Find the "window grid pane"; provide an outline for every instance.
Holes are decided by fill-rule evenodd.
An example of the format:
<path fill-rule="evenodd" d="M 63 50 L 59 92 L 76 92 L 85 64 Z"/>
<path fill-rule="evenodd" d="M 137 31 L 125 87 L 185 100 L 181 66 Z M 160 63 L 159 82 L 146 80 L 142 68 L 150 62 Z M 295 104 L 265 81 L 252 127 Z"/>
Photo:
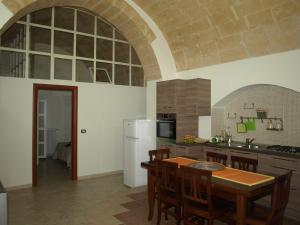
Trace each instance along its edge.
<path fill-rule="evenodd" d="M 51 49 L 51 30 L 43 28 L 31 26 L 30 29 L 30 50 L 50 53 Z"/>
<path fill-rule="evenodd" d="M 111 83 L 112 81 L 112 64 L 108 63 L 103 63 L 97 62 L 96 67 L 96 82 L 106 82 Z"/>
<path fill-rule="evenodd" d="M 25 67 L 28 66 L 28 77 L 36 79 L 53 79 L 72 80 L 73 60 L 75 64 L 73 74 L 75 74 L 75 81 L 84 82 L 105 82 L 123 85 L 144 86 L 144 78 L 143 69 L 130 65 L 142 65 L 134 49 L 127 43 L 121 42 L 117 40 L 127 41 L 125 37 L 116 29 L 105 21 L 84 11 L 61 7 L 43 9 L 35 12 L 22 18 L 19 23 L 14 24 L 5 32 L 1 36 L 1 47 L 17 48 L 26 50 L 26 25 L 20 24 L 26 22 L 26 17 L 30 18 L 29 27 L 29 50 L 36 52 L 28 54 L 17 52 L 0 50 L 0 58 L 9 58 L 9 63 L 5 60 L 1 60 L 0 76 L 25 77 Z M 76 52 L 74 52 L 74 28 L 75 10 L 77 13 L 77 31 L 92 35 L 94 37 L 81 34 L 77 34 L 76 41 Z M 53 41 L 51 35 L 52 12 L 54 12 L 54 22 L 53 26 L 62 29 L 66 29 L 66 31 L 54 29 Z M 54 67 L 51 72 L 50 66 L 52 57 Z M 53 53 L 59 55 L 52 55 L 51 50 L 51 43 L 53 43 Z M 108 62 L 99 62 L 94 60 L 103 60 Z M 34 24 L 42 25 L 47 27 L 40 27 Z M 130 48 L 132 53 L 130 58 L 129 52 Z M 113 44 L 114 42 L 115 48 L 113 53 Z M 115 30 L 115 36 L 113 36 L 113 30 Z M 113 39 L 111 40 L 105 39 L 105 37 Z M 113 64 L 118 61 L 120 64 Z M 64 55 L 69 56 L 64 59 Z M 97 19 L 97 25 L 94 24 Z M 128 65 L 119 65 L 124 63 Z M 24 56 L 28 55 L 28 59 Z M 94 45 L 96 40 L 96 47 Z M 94 49 L 96 54 L 94 56 Z M 96 37 L 100 36 L 104 38 Z M 82 57 L 83 59 L 77 58 Z"/>
<path fill-rule="evenodd" d="M 77 31 L 90 34 L 94 34 L 94 25 L 95 19 L 94 21 L 94 16 L 92 16 L 86 13 L 81 11 L 77 11 Z"/>
<path fill-rule="evenodd" d="M 127 85 L 128 87 L 129 83 L 129 66 L 121 65 L 115 65 L 115 84 L 120 85 Z"/>
<path fill-rule="evenodd" d="M 66 80 L 72 80 L 72 60 L 67 59 L 63 59 L 57 58 L 55 60 L 54 66 L 55 65 L 54 77 L 55 79 Z"/>
<path fill-rule="evenodd" d="M 55 20 L 54 25 L 55 27 L 70 30 L 74 30 L 74 9 L 66 8 L 62 8 L 59 7 L 55 8 Z"/>
<path fill-rule="evenodd" d="M 42 9 L 31 13 L 31 22 L 34 23 L 49 26 L 51 26 L 52 10 L 52 8 L 45 8 L 47 9 Z"/>
<path fill-rule="evenodd" d="M 74 49 L 73 45 L 74 39 L 74 35 L 70 33 L 58 31 L 55 31 L 54 34 L 54 53 L 56 54 L 73 55 L 73 49 Z"/>
<path fill-rule="evenodd" d="M 4 33 L 2 34 L 1 39 L 1 46 L 6 47 L 21 49 L 25 49 L 26 41 L 26 30 L 25 25 L 21 24 L 14 24 Z"/>
<path fill-rule="evenodd" d="M 29 57 L 29 76 L 30 78 L 41 79 L 45 79 L 49 80 L 50 78 L 50 56 L 46 56 L 33 54 L 30 54 Z"/>
<path fill-rule="evenodd" d="M 81 57 L 90 58 L 94 58 L 94 38 L 86 36 L 81 35 L 77 35 L 76 53 L 77 56 Z"/>
<path fill-rule="evenodd" d="M 80 60 L 76 60 L 76 81 L 79 82 L 85 82 L 92 83 L 94 79 L 93 78 L 93 71 L 94 65 L 93 61 Z"/>

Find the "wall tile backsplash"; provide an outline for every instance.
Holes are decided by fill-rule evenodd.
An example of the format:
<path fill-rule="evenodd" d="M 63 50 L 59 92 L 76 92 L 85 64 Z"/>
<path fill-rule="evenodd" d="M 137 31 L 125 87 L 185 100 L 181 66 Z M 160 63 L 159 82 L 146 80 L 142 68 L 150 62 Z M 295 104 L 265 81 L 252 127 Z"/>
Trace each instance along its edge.
<path fill-rule="evenodd" d="M 226 102 L 222 103 L 222 99 L 217 105 L 219 106 L 212 108 L 212 135 L 221 134 L 221 130 L 225 130 L 227 128 L 232 135 L 234 140 L 244 142 L 246 138 L 255 138 L 254 142 L 264 144 L 274 144 L 296 146 L 300 146 L 300 93 L 287 88 L 271 85 L 255 85 L 243 88 L 239 90 L 232 96 L 230 100 L 226 99 Z M 267 117 L 279 117 L 283 118 L 283 131 L 274 131 L 266 130 L 269 120 L 264 120 L 262 123 L 261 120 L 255 120 L 256 126 L 256 130 L 245 133 L 237 133 L 236 127 L 236 123 L 241 121 L 240 116 L 249 117 L 257 117 L 256 110 L 258 108 L 262 108 L 267 110 Z M 254 103 L 254 109 L 244 109 L 244 105 L 246 104 L 246 108 L 252 108 L 252 103 Z M 236 113 L 237 118 L 233 120 L 234 113 Z M 228 112 L 231 118 L 227 118 Z M 273 120 L 275 126 L 277 121 Z"/>

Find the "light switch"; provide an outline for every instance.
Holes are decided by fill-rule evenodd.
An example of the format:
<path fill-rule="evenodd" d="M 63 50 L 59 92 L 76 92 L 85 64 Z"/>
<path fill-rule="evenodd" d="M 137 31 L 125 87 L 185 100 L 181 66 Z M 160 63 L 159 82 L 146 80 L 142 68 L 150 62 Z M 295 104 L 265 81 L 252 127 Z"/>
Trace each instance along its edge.
<path fill-rule="evenodd" d="M 86 133 L 87 132 L 86 129 L 81 129 L 81 133 Z"/>

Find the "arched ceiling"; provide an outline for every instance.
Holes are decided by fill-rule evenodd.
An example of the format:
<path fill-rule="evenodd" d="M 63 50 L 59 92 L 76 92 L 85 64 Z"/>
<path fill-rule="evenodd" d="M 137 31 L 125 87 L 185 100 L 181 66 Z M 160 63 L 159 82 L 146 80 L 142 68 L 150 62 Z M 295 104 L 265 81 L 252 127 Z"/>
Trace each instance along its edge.
<path fill-rule="evenodd" d="M 281 52 L 300 48 L 300 0 L 295 0 L 132 0 L 143 10 L 147 13 L 158 26 L 168 43 L 176 64 L 177 71 L 192 69 L 231 61 Z M 154 34 L 145 22 L 133 8 L 124 0 L 3 0 L 4 4 L 14 13 L 18 15 L 53 5 L 72 6 L 83 7 L 106 19 L 117 27 L 132 44 L 136 50 L 143 64 L 147 80 L 161 78 L 160 70 L 153 50 L 150 44 L 155 38 Z"/>
<path fill-rule="evenodd" d="M 7 29 L 11 25 L 19 18 L 31 12 L 44 8 L 55 6 L 67 6 L 80 7 L 89 10 L 95 14 L 100 16 L 116 26 L 132 45 L 135 49 L 140 59 L 144 69 L 145 79 L 150 80 L 162 78 L 161 77 L 160 69 L 156 57 L 150 43 L 156 38 L 152 31 L 136 11 L 123 0 L 72 0 L 4 0 L 1 2 L 13 12 L 14 16 L 5 26 L 3 30 Z"/>
<path fill-rule="evenodd" d="M 190 69 L 252 57 L 265 55 L 300 48 L 300 0 L 150 0 L 134 0 L 155 22 L 163 33 L 168 43 L 173 55 L 176 65 L 178 71 Z"/>

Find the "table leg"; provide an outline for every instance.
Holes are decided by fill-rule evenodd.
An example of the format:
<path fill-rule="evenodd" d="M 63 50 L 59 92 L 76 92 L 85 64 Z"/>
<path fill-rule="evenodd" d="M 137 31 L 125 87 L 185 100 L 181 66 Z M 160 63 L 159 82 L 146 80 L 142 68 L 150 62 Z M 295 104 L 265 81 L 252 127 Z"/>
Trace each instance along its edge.
<path fill-rule="evenodd" d="M 152 171 L 148 169 L 148 185 L 147 183 L 148 191 L 148 205 L 149 209 L 148 220 L 152 220 L 154 212 L 154 205 L 155 189 L 155 178 L 152 173 Z"/>
<path fill-rule="evenodd" d="M 236 211 L 237 215 L 236 220 L 236 225 L 244 225 L 245 223 L 247 202 L 246 196 L 241 194 L 238 194 L 237 197 L 237 207 Z"/>

